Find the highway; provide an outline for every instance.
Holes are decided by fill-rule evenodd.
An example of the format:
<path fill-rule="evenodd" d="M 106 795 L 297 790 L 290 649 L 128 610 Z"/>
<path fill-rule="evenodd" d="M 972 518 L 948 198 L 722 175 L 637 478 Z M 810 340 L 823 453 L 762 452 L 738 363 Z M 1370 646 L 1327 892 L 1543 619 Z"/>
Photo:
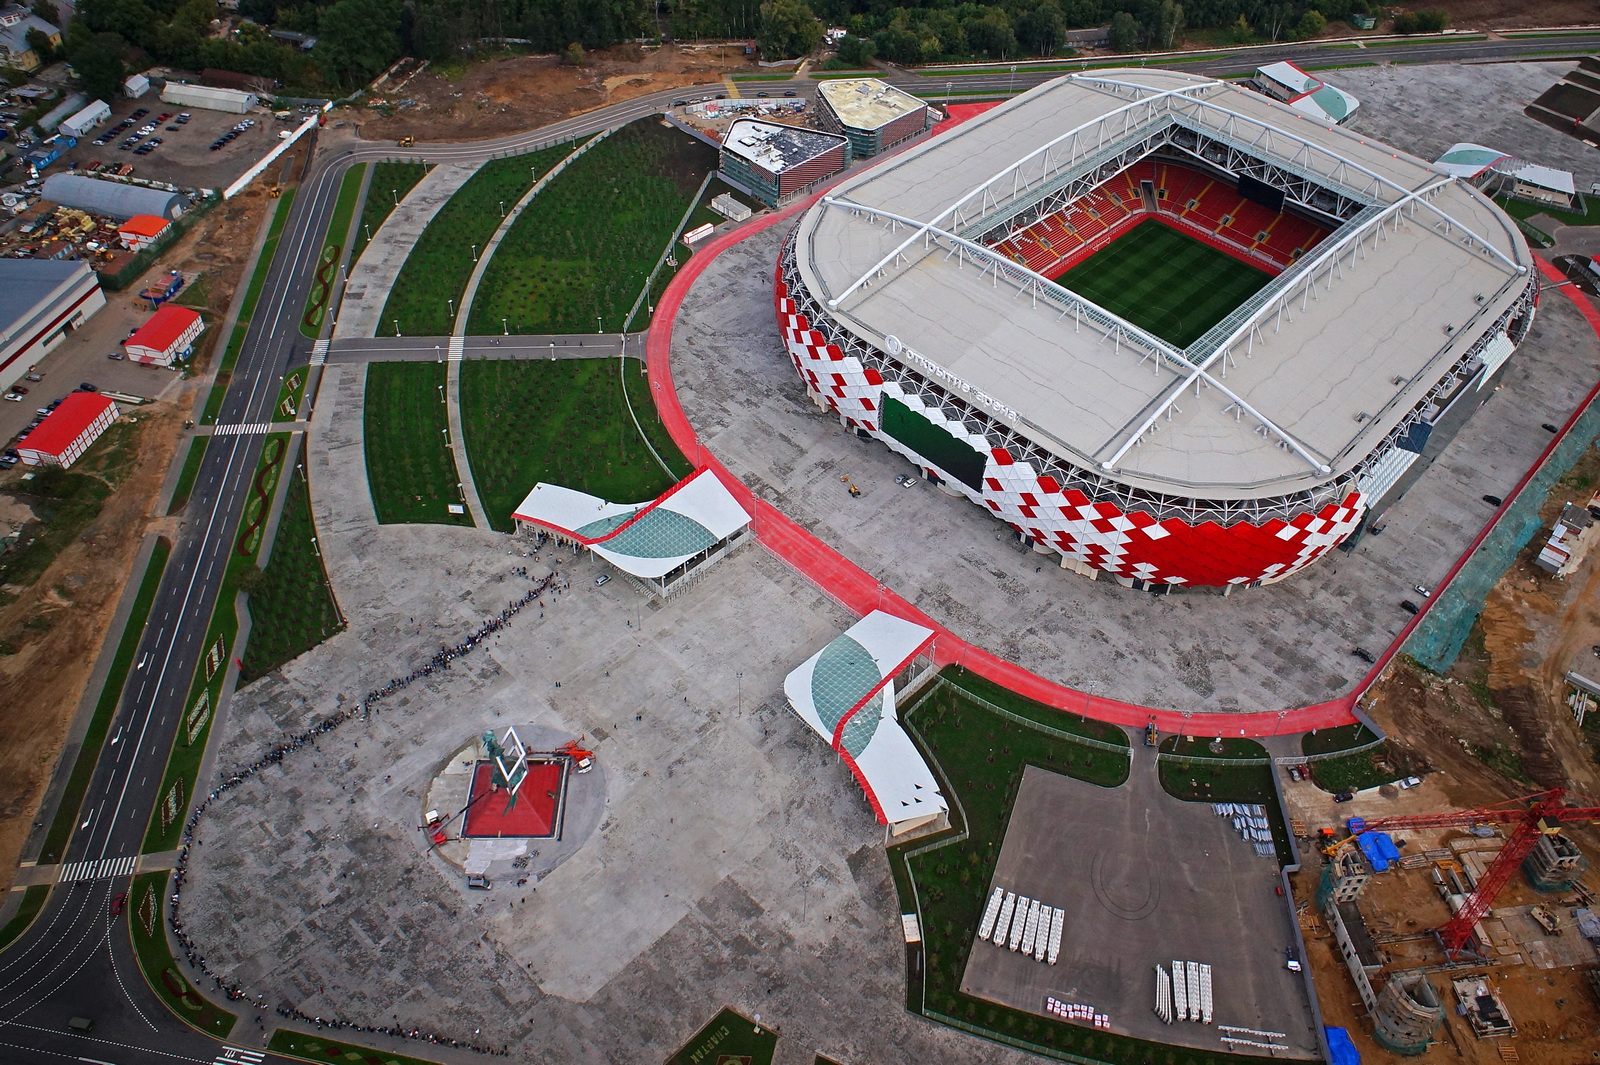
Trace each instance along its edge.
<path fill-rule="evenodd" d="M 59 884 L 32 926 L 0 956 L 0 1063 L 22 1065 L 67 1061 L 136 1065 L 287 1060 L 259 1054 L 262 1034 L 278 1017 L 268 1009 L 261 1029 L 246 1003 L 232 1043 L 222 1044 L 176 1020 L 147 987 L 136 966 L 125 918 L 112 919 L 109 900 L 129 887 L 128 860 L 139 854 L 194 673 L 205 652 L 204 638 L 265 438 L 231 433 L 216 435 L 208 447 L 114 722 L 91 779 L 64 862 L 85 864 L 100 875 Z M 468 144 L 425 144 L 405 151 L 388 144 L 359 145 L 319 157 L 294 202 L 222 406 L 219 426 L 271 421 L 281 374 L 310 360 L 312 344 L 299 334 L 299 320 L 343 174 L 354 164 L 389 159 L 471 163 L 589 134 L 661 111 L 674 100 L 726 91 L 722 83 L 657 92 L 515 136 Z M 1600 48 L 1600 34 L 1573 38 L 1445 44 L 1427 41 L 1364 51 L 1273 45 L 1181 67 L 1206 74 L 1238 74 L 1275 59 L 1428 62 L 1503 59 L 1559 47 L 1574 55 Z M 988 74 L 955 78 L 890 72 L 890 81 L 938 100 L 947 81 L 957 95 L 1019 90 L 1077 68 L 1070 63 L 1055 71 Z M 804 79 L 739 83 L 746 95 L 770 87 L 803 91 L 816 83 Z M 404 358 L 430 357 L 413 344 L 351 343 L 349 358 L 361 360 L 364 348 L 407 348 Z M 92 1017 L 96 1027 L 89 1035 L 67 1031 L 65 1024 L 74 1015 Z M 473 342 L 474 355 L 493 354 L 490 338 Z M 560 338 L 513 338 L 522 348 Z M 255 752 L 220 752 L 223 764 Z M 437 1057 L 435 1048 L 422 1045 L 417 1053 Z"/>

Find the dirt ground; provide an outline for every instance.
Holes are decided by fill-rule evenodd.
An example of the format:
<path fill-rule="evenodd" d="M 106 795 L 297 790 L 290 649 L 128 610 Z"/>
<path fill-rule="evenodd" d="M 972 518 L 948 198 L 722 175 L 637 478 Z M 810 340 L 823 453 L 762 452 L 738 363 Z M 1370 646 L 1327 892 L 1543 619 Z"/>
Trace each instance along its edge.
<path fill-rule="evenodd" d="M 1400 3 L 1386 4 L 1384 9 L 1392 11 L 1444 10 L 1450 17 L 1449 28 L 1461 30 L 1477 30 L 1551 26 L 1594 25 L 1600 15 L 1592 0 L 1406 0 Z"/>
<path fill-rule="evenodd" d="M 716 81 L 727 73 L 758 69 L 733 46 L 668 46 L 653 48 L 625 45 L 589 53 L 587 64 L 581 68 L 565 65 L 555 56 L 520 56 L 479 62 L 442 74 L 428 69 L 386 95 L 372 97 L 388 107 L 373 106 L 357 120 L 361 137 L 373 140 L 393 140 L 409 134 L 424 140 L 445 136 L 452 140 L 470 140 L 513 134 L 590 110 L 664 89 Z"/>
<path fill-rule="evenodd" d="M 203 373 L 158 402 L 124 412 L 136 420 L 133 462 L 125 480 L 108 498 L 101 514 L 31 587 L 5 590 L 18 596 L 0 610 L 0 637 L 17 649 L 15 654 L 0 657 L 0 686 L 6 693 L 4 713 L 0 713 L 0 892 L 8 889 L 23 844 L 38 816 L 38 809 L 123 588 L 139 576 L 131 573 L 133 559 L 146 532 L 176 530 L 176 520 L 151 515 L 166 472 L 180 441 L 182 423 L 205 392 Z M 152 274 L 177 269 L 204 277 L 205 304 L 213 326 L 218 325 L 234 292 L 269 200 L 261 182 L 250 190 L 216 208 L 152 267 Z M 211 328 L 200 368 L 222 347 L 220 328 Z M 125 312 L 128 300 L 112 300 L 98 317 Z M 0 487 L 0 506 L 9 513 L 20 505 Z M 18 466 L 5 479 L 10 484 L 26 469 Z"/>

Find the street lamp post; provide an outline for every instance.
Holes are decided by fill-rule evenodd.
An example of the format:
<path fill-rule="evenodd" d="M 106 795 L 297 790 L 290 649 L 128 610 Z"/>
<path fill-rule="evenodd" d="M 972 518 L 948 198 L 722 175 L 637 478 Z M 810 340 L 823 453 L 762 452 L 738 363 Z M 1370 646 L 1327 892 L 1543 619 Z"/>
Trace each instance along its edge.
<path fill-rule="evenodd" d="M 371 239 L 370 230 L 370 224 L 367 223 L 363 223 L 363 227 L 366 241 L 370 243 Z"/>
<path fill-rule="evenodd" d="M 597 334 L 603 333 L 603 316 L 597 314 Z"/>
<path fill-rule="evenodd" d="M 1008 96 L 1014 94 L 1014 88 L 1015 74 L 1017 70 L 1017 66 L 1013 63 L 1010 67 L 1010 76 L 1008 88 Z"/>
<path fill-rule="evenodd" d="M 948 110 L 953 82 L 947 81 L 945 88 L 946 92 L 944 104 L 948 116 Z"/>
<path fill-rule="evenodd" d="M 397 318 L 393 320 L 393 324 L 395 332 L 395 335 L 398 339 L 401 335 L 399 323 Z"/>
<path fill-rule="evenodd" d="M 397 189 L 392 189 L 391 193 L 394 205 L 394 206 L 398 206 L 398 198 Z"/>
<path fill-rule="evenodd" d="M 552 340 L 550 343 L 550 356 L 552 361 L 554 361 L 556 357 L 555 352 L 555 344 Z"/>
<path fill-rule="evenodd" d="M 499 203 L 500 213 L 501 218 L 504 219 L 506 215 L 506 210 L 505 203 L 502 199 Z"/>
<path fill-rule="evenodd" d="M 509 336 L 508 324 L 508 320 L 506 317 L 502 317 L 503 336 Z"/>
<path fill-rule="evenodd" d="M 471 251 L 472 259 L 475 264 L 478 260 L 478 252 L 476 244 L 471 244 Z"/>

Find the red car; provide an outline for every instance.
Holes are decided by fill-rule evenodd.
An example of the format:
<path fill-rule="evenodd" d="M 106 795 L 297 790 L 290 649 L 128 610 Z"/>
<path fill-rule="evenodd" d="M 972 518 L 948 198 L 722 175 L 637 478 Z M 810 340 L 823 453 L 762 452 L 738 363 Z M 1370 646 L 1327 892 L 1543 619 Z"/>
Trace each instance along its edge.
<path fill-rule="evenodd" d="M 111 914 L 113 917 L 120 916 L 124 911 L 127 899 L 127 892 L 121 892 L 114 896 L 111 901 Z"/>

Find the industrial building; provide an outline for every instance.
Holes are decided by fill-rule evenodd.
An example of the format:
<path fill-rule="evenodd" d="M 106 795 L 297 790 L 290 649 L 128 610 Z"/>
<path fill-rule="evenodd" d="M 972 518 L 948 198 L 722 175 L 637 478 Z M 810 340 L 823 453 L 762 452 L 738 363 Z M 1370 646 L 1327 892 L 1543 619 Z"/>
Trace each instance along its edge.
<path fill-rule="evenodd" d="M 42 198 L 52 203 L 118 219 L 129 219 L 142 214 L 172 220 L 181 215 L 187 206 L 187 199 L 180 193 L 72 174 L 57 174 L 46 178 L 41 189 Z"/>
<path fill-rule="evenodd" d="M 847 138 L 852 159 L 870 158 L 926 130 L 929 122 L 929 109 L 923 101 L 878 79 L 867 78 L 824 81 L 817 90 L 817 118 L 824 129 Z"/>
<path fill-rule="evenodd" d="M 1337 127 L 1299 121 L 1256 91 L 1186 72 L 1126 69 L 1069 75 L 1036 87 L 939 138 L 846 180 L 799 217 L 780 256 L 774 299 L 781 339 L 812 400 L 854 434 L 879 440 L 932 481 L 986 509 L 1038 553 L 1058 556 L 1060 567 L 1149 589 L 1253 586 L 1283 579 L 1326 555 L 1399 497 L 1463 424 L 1533 324 L 1538 283 L 1531 253 L 1515 223 L 1473 186 L 1444 177 L 1426 161 Z M 1146 222 L 1171 226 L 1270 275 L 1259 290 L 1186 346 L 1132 323 L 1055 279 Z"/>
<path fill-rule="evenodd" d="M 136 252 L 151 247 L 172 225 L 168 219 L 158 215 L 141 214 L 130 217 L 118 227 L 118 238 L 125 248 Z"/>
<path fill-rule="evenodd" d="M 111 117 L 111 109 L 104 101 L 96 100 L 61 122 L 57 129 L 79 139 Z"/>
<path fill-rule="evenodd" d="M 74 391 L 66 396 L 58 407 L 16 447 L 23 462 L 29 465 L 56 466 L 65 469 L 71 467 L 119 417 L 118 407 L 110 398 L 96 392 Z"/>
<path fill-rule="evenodd" d="M 256 93 L 225 88 L 170 82 L 162 88 L 161 99 L 165 102 L 180 107 L 193 107 L 237 114 L 247 113 L 258 106 L 259 98 Z"/>
<path fill-rule="evenodd" d="M 0 390 L 9 387 L 67 335 L 107 303 L 95 275 L 86 263 L 35 259 L 0 259 Z"/>
<path fill-rule="evenodd" d="M 731 182 L 744 188 L 771 208 L 787 202 L 816 183 L 842 171 L 850 162 L 850 150 L 846 137 L 751 119 L 740 118 L 731 123 L 721 147 L 720 169 Z"/>
<path fill-rule="evenodd" d="M 129 360 L 148 365 L 167 367 L 189 355 L 195 342 L 205 329 L 201 315 L 191 309 L 164 302 L 148 321 L 123 342 Z"/>

